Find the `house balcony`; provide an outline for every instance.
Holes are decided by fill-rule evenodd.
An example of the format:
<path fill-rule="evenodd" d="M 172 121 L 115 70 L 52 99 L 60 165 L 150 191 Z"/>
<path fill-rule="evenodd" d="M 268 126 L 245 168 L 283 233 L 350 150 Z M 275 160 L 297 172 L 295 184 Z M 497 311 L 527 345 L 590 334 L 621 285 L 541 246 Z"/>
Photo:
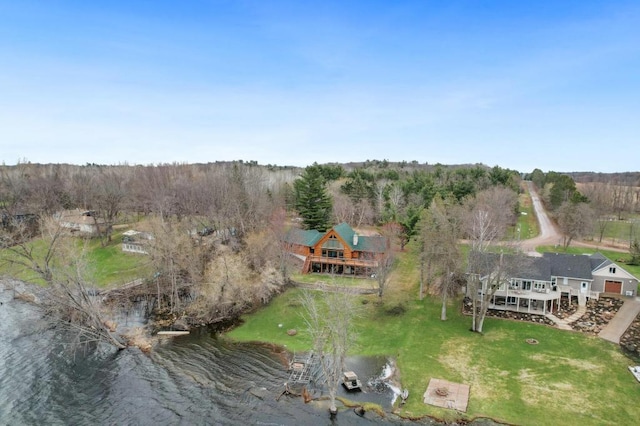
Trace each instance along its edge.
<path fill-rule="evenodd" d="M 544 302 L 540 303 L 536 301 L 532 301 L 530 306 L 528 303 L 526 306 L 517 303 L 513 304 L 502 301 L 498 303 L 489 305 L 489 308 L 493 310 L 511 311 L 514 312 L 525 313 L 539 315 L 545 315 L 549 313 L 549 309 L 544 309 Z"/>
<path fill-rule="evenodd" d="M 341 257 L 337 257 L 315 256 L 311 255 L 306 257 L 302 270 L 302 273 L 316 272 L 325 272 L 341 274 L 356 275 L 362 276 L 371 274 L 378 265 L 378 262 L 374 259 L 349 259 Z"/>
<path fill-rule="evenodd" d="M 307 257 L 307 262 L 314 263 L 349 266 L 353 267 L 374 268 L 378 266 L 378 262 L 373 259 L 351 259 L 336 257 L 331 257 L 315 256 L 311 255 Z"/>
<path fill-rule="evenodd" d="M 568 297 L 575 296 L 579 298 L 593 299 L 598 300 L 601 292 L 593 291 L 586 291 L 584 292 L 580 290 L 567 285 L 558 285 L 558 291 L 562 294 L 567 294 Z"/>
<path fill-rule="evenodd" d="M 544 315 L 551 312 L 559 305 L 560 297 L 560 292 L 547 289 L 535 290 L 525 290 L 507 289 L 505 290 L 498 290 L 492 298 L 489 305 L 489 309 L 501 310 L 540 315 Z"/>
<path fill-rule="evenodd" d="M 500 290 L 496 291 L 495 296 L 509 297 L 513 297 L 517 299 L 525 299 L 546 301 L 559 299 L 561 294 L 559 291 L 553 291 L 549 289 L 534 290 L 527 290 L 508 289 L 504 290 Z"/>

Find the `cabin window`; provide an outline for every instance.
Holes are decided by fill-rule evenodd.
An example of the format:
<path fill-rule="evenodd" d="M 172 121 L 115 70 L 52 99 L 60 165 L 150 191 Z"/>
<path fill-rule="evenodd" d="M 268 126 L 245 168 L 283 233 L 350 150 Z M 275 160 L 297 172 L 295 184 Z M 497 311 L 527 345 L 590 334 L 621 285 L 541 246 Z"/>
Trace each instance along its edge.
<path fill-rule="evenodd" d="M 522 289 L 530 291 L 532 286 L 532 282 L 530 281 L 523 281 L 522 284 Z"/>
<path fill-rule="evenodd" d="M 507 299 L 507 304 L 510 305 L 516 305 L 516 297 L 510 296 Z"/>
<path fill-rule="evenodd" d="M 499 286 L 498 290 L 501 291 L 505 291 L 506 285 L 503 281 Z"/>
<path fill-rule="evenodd" d="M 543 290 L 547 287 L 546 286 L 544 282 L 535 282 L 534 285 L 534 289 L 539 290 Z"/>
<path fill-rule="evenodd" d="M 514 290 L 521 288 L 519 286 L 519 281 L 515 280 L 511 281 L 510 282 L 509 289 Z"/>
<path fill-rule="evenodd" d="M 616 272 L 616 267 L 609 267 L 609 273 L 615 274 Z"/>
<path fill-rule="evenodd" d="M 310 254 L 313 255 L 314 253 L 314 248 L 310 248 Z"/>
<path fill-rule="evenodd" d="M 343 258 L 345 253 L 341 250 L 322 249 L 322 257 L 335 258 Z"/>

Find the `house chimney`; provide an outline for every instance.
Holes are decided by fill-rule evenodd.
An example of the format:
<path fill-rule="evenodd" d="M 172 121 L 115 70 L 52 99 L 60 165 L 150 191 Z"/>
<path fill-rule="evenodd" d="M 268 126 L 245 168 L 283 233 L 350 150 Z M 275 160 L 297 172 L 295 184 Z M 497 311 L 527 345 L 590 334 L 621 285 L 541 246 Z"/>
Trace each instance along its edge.
<path fill-rule="evenodd" d="M 353 238 L 353 246 L 357 246 L 358 242 L 358 234 L 356 233 L 354 233 Z"/>

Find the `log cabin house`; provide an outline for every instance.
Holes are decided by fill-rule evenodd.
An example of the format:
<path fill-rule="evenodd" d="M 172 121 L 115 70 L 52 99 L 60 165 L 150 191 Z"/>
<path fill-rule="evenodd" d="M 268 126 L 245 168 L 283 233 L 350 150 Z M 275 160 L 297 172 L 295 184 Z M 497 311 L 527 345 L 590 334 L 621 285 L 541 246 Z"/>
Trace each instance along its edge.
<path fill-rule="evenodd" d="M 316 230 L 303 230 L 296 228 L 291 228 L 284 238 L 285 249 L 303 261 L 302 273 L 329 273 L 367 276 L 373 274 L 378 265 L 378 261 L 389 249 L 389 243 L 386 238 L 378 235 L 374 236 L 368 236 L 360 235 L 346 223 L 340 223 L 323 234 Z"/>

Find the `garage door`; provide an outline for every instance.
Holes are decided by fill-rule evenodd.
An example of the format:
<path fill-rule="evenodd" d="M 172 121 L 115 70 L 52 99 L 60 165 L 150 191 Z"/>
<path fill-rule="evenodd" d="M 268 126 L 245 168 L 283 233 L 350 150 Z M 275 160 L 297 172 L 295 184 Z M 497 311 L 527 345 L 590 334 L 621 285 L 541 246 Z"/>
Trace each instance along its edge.
<path fill-rule="evenodd" d="M 622 282 L 618 281 L 605 281 L 605 292 L 620 294 L 622 293 Z"/>

